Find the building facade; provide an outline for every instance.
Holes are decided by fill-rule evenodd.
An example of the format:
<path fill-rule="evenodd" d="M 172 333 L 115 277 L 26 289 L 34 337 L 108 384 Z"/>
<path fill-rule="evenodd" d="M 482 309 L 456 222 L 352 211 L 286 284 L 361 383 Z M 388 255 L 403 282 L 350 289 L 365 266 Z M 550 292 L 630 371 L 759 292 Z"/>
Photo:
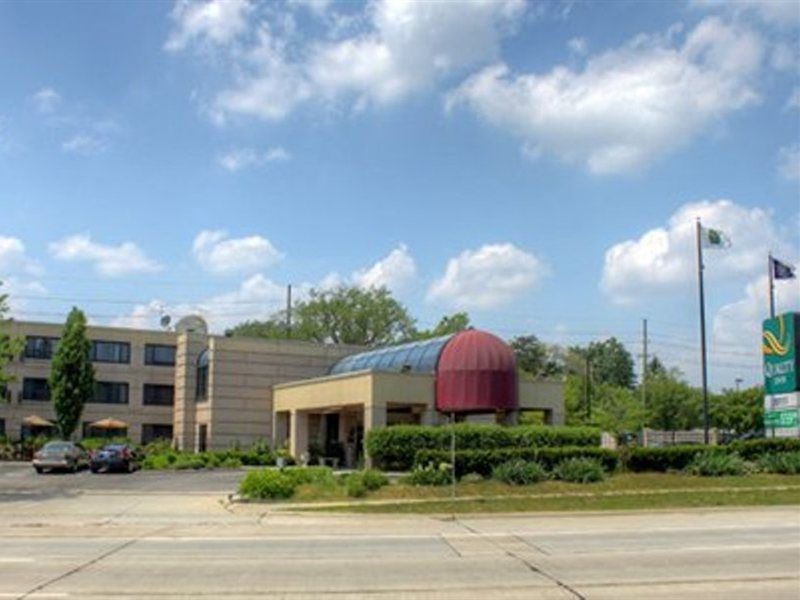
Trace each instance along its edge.
<path fill-rule="evenodd" d="M 321 457 L 352 466 L 366 459 L 363 441 L 370 429 L 398 424 L 440 425 L 454 419 L 461 421 L 515 423 L 521 411 L 541 411 L 547 424 L 564 423 L 563 383 L 550 381 L 519 381 L 513 351 L 499 337 L 473 329 L 442 338 L 366 351 L 361 347 L 208 335 L 201 320 L 194 318 L 195 328 L 179 327 L 177 332 L 92 326 L 87 328 L 96 380 L 95 395 L 86 402 L 77 438 L 108 434 L 125 436 L 140 444 L 158 439 L 169 440 L 178 449 L 195 452 L 263 442 L 288 450 L 297 458 Z M 54 411 L 47 383 L 63 326 L 53 324 L 10 321 L 10 333 L 26 342 L 21 356 L 8 367 L 14 379 L 0 394 L 0 434 L 14 439 L 53 431 Z M 98 421 L 113 422 L 116 430 L 97 429 Z"/>

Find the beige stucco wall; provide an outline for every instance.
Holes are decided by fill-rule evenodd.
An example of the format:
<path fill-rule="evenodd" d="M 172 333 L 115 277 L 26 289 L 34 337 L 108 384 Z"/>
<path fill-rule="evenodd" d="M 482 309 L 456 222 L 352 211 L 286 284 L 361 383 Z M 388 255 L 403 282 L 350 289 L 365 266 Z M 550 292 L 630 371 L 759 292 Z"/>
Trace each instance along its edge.
<path fill-rule="evenodd" d="M 520 410 L 544 410 L 549 412 L 550 424 L 557 425 L 563 425 L 565 421 L 564 383 L 559 381 L 537 381 L 519 380 L 519 398 Z"/>
<path fill-rule="evenodd" d="M 209 396 L 207 402 L 195 403 L 195 438 L 197 424 L 208 423 L 208 449 L 223 449 L 237 443 L 246 446 L 258 441 L 272 441 L 273 386 L 290 381 L 312 378 L 325 374 L 332 365 L 344 356 L 360 350 L 356 347 L 323 345 L 289 340 L 268 340 L 211 336 L 206 339 L 209 350 Z M 186 407 L 193 403 L 194 389 L 192 385 Z M 196 446 L 184 435 L 187 448 Z"/>
<path fill-rule="evenodd" d="M 95 340 L 126 342 L 130 344 L 130 363 L 121 364 L 94 362 L 96 381 L 127 382 L 129 386 L 129 404 L 104 404 L 86 403 L 80 423 L 110 417 L 128 422 L 128 435 L 135 441 L 140 441 L 142 424 L 173 425 L 173 408 L 169 406 L 143 406 L 143 387 L 145 383 L 154 384 L 173 385 L 175 369 L 171 366 L 144 365 L 144 344 L 176 345 L 176 335 L 170 332 L 91 326 L 87 328 L 88 339 Z M 7 436 L 14 438 L 19 437 L 22 419 L 31 415 L 37 415 L 49 420 L 55 419 L 52 402 L 36 401 L 22 398 L 23 379 L 27 377 L 49 379 L 52 360 L 45 359 L 20 358 L 9 365 L 8 372 L 16 379 L 9 384 L 10 396 L 8 403 L 0 401 L 0 419 L 4 419 Z M 61 337 L 62 325 L 19 321 L 11 321 L 7 327 L 12 336 L 36 336 Z M 80 437 L 83 425 L 79 425 L 76 435 Z"/>

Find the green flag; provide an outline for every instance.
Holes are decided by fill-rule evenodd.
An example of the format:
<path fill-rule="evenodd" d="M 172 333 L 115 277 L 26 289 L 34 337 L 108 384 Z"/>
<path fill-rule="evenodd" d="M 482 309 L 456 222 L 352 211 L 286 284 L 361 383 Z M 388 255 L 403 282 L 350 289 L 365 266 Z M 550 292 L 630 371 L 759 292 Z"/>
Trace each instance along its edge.
<path fill-rule="evenodd" d="M 722 249 L 730 247 L 731 243 L 729 236 L 720 230 L 711 228 L 701 227 L 701 239 L 703 248 Z"/>

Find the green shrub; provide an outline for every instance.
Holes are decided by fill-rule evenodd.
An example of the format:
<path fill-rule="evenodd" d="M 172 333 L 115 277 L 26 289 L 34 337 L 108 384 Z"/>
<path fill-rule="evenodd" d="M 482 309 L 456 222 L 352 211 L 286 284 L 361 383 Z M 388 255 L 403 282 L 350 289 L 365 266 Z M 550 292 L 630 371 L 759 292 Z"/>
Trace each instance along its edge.
<path fill-rule="evenodd" d="M 462 476 L 459 480 L 462 483 L 479 483 L 485 479 L 481 474 L 472 472 L 474 473 L 468 473 Z"/>
<path fill-rule="evenodd" d="M 276 470 L 266 469 L 248 472 L 239 484 L 239 493 L 246 498 L 255 499 L 284 499 L 289 498 L 293 495 L 296 485 L 295 481 L 284 472 Z"/>
<path fill-rule="evenodd" d="M 364 497 L 367 493 L 368 490 L 365 484 L 364 479 L 362 476 L 354 474 L 346 479 L 346 483 L 347 493 L 349 497 L 358 498 Z"/>
<path fill-rule="evenodd" d="M 793 475 L 800 474 L 800 451 L 792 452 L 781 452 L 763 455 L 758 461 L 758 467 L 764 472 L 780 474 Z"/>
<path fill-rule="evenodd" d="M 500 464 L 495 467 L 492 472 L 492 477 L 510 485 L 531 485 L 547 478 L 547 473 L 543 467 L 538 462 L 530 462 L 520 459 L 515 459 Z"/>
<path fill-rule="evenodd" d="M 171 465 L 168 459 L 168 456 L 164 454 L 156 455 L 145 456 L 141 465 L 143 469 L 150 470 L 160 470 L 169 469 Z"/>
<path fill-rule="evenodd" d="M 588 483 L 600 481 L 605 478 L 605 473 L 602 463 L 596 459 L 583 457 L 567 458 L 559 463 L 553 471 L 554 476 L 558 479 L 569 482 L 584 483 Z"/>
<path fill-rule="evenodd" d="M 171 466 L 171 468 L 178 470 L 186 470 L 191 469 L 196 470 L 205 468 L 205 463 L 203 459 L 198 456 L 190 454 L 179 454 L 175 459 Z"/>
<path fill-rule="evenodd" d="M 746 460 L 755 460 L 764 455 L 769 454 L 787 452 L 800 452 L 800 439 L 790 438 L 766 438 L 741 441 L 736 441 L 724 447 L 737 453 Z"/>
<path fill-rule="evenodd" d="M 81 439 L 80 444 L 88 451 L 95 451 L 109 444 L 123 444 L 132 445 L 130 439 L 123 437 L 89 437 Z"/>
<path fill-rule="evenodd" d="M 280 471 L 293 482 L 295 486 L 314 483 L 320 483 L 333 480 L 333 476 L 332 469 L 328 467 L 316 466 L 308 467 L 289 467 Z"/>
<path fill-rule="evenodd" d="M 377 470 L 371 469 L 367 469 L 360 473 L 361 478 L 366 489 L 370 491 L 374 491 L 379 489 L 389 483 L 388 477 L 383 473 Z"/>
<path fill-rule="evenodd" d="M 606 471 L 613 471 L 617 469 L 619 462 L 617 453 L 612 450 L 592 447 L 565 447 L 561 448 L 500 449 L 492 450 L 467 450 L 457 452 L 455 457 L 457 477 L 470 473 L 477 473 L 484 477 L 491 477 L 494 468 L 503 463 L 513 460 L 518 459 L 528 462 L 536 462 L 542 465 L 545 470 L 552 470 L 555 466 L 566 458 L 581 457 L 593 458 L 601 461 Z M 449 451 L 428 451 L 419 451 L 414 462 L 418 466 L 448 462 L 452 459 Z"/>
<path fill-rule="evenodd" d="M 516 426 L 484 425 L 464 423 L 455 426 L 456 447 L 458 451 L 508 449 L 527 449 L 547 447 L 578 446 L 600 446 L 600 429 L 585 427 L 542 426 Z M 367 452 L 382 469 L 408 470 L 413 467 L 416 454 L 423 450 L 449 450 L 451 441 L 451 426 L 438 427 L 407 425 L 398 425 L 370 431 L 367 437 Z"/>
<path fill-rule="evenodd" d="M 628 450 L 626 457 L 626 468 L 633 472 L 665 472 L 671 470 L 683 470 L 694 460 L 697 455 L 709 451 L 709 447 L 702 445 L 681 445 L 658 448 L 633 448 Z M 725 452 L 721 448 L 719 452 Z"/>
<path fill-rule="evenodd" d="M 729 453 L 723 452 L 706 452 L 697 455 L 694 459 L 688 466 L 686 470 L 693 475 L 708 476 L 733 476 L 744 475 L 752 471 L 752 467 L 737 453 L 733 452 Z"/>
<path fill-rule="evenodd" d="M 231 457 L 229 456 L 222 460 L 220 464 L 220 468 L 229 469 L 237 469 L 241 467 L 242 463 L 240 459 L 235 457 Z"/>
<path fill-rule="evenodd" d="M 445 463 L 441 463 L 437 465 L 432 464 L 416 467 L 409 475 L 404 478 L 404 482 L 416 486 L 439 486 L 451 484 L 452 478 L 451 466 Z"/>

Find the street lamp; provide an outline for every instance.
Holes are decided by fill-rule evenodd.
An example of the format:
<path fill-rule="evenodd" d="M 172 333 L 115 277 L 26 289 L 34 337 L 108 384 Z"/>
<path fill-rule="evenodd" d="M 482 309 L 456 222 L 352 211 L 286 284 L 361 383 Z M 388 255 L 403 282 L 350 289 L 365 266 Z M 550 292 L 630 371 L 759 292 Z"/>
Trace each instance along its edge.
<path fill-rule="evenodd" d="M 738 376 L 735 380 L 736 392 L 738 393 L 740 390 L 740 385 L 743 381 L 743 379 L 739 377 Z"/>

